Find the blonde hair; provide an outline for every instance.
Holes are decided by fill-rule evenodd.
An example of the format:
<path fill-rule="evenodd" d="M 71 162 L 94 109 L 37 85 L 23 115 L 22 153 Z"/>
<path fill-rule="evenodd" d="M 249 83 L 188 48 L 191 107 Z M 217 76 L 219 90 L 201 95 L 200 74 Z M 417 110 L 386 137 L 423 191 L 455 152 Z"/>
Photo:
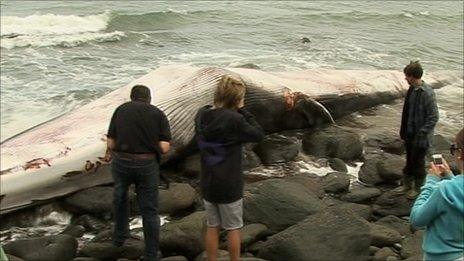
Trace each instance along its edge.
<path fill-rule="evenodd" d="M 241 79 L 232 77 L 228 75 L 224 75 L 221 79 L 215 91 L 214 96 L 214 103 L 215 107 L 220 108 L 237 109 L 245 95 L 246 90 L 245 85 Z"/>

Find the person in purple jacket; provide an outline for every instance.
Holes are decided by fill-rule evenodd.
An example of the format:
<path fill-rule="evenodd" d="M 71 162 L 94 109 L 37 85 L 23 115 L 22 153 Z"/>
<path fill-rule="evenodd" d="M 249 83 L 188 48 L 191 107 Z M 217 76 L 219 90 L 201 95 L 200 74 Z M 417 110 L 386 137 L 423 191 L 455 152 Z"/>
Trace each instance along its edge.
<path fill-rule="evenodd" d="M 201 155 L 201 174 L 200 187 L 205 206 L 207 223 L 207 230 L 205 239 L 208 260 L 216 260 L 217 256 L 219 233 L 221 227 L 228 231 L 229 252 L 231 261 L 240 260 L 240 229 L 243 225 L 242 215 L 243 209 L 242 203 L 244 182 L 242 170 L 242 144 L 249 142 L 260 142 L 264 136 L 263 130 L 255 120 L 253 115 L 244 109 L 245 84 L 240 80 L 229 76 L 223 76 L 216 89 L 214 96 L 214 106 L 206 106 L 200 109 L 196 115 L 195 124 L 196 137 Z"/>
<path fill-rule="evenodd" d="M 421 188 L 421 192 L 414 204 L 411 212 L 410 219 L 412 225 L 418 228 L 425 227 L 425 232 L 422 246 L 424 253 L 424 260 L 438 260 L 442 261 L 453 260 L 457 260 L 464 261 L 464 129 L 461 129 L 456 138 L 456 144 L 453 144 L 450 149 L 451 154 L 455 156 L 457 165 L 460 170 L 461 174 L 455 177 L 444 159 L 442 164 L 436 165 L 432 163 L 430 172 L 426 179 L 425 185 Z"/>

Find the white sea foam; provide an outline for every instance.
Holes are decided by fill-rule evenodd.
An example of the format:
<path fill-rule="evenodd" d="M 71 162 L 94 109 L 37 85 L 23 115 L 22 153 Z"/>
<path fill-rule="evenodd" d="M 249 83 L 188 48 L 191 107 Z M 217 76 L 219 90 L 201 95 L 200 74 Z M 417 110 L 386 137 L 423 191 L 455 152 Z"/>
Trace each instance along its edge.
<path fill-rule="evenodd" d="M 54 46 L 71 47 L 77 46 L 89 41 L 98 42 L 105 42 L 118 41 L 124 36 L 123 32 L 116 31 L 112 32 L 104 32 L 108 25 L 111 18 L 109 11 L 101 14 L 84 16 L 47 14 L 41 15 L 32 15 L 24 17 L 12 16 L 7 16 L 1 17 L 1 34 L 2 38 L 1 43 L 1 48 L 11 49 L 17 47 L 27 47 L 31 46 L 36 47 Z"/>
<path fill-rule="evenodd" d="M 76 34 L 88 32 L 96 32 L 104 30 L 107 26 L 110 19 L 109 11 L 102 14 L 85 16 L 69 15 L 43 14 L 45 15 L 32 15 L 24 17 L 12 16 L 1 16 L 1 36 L 12 35 L 63 35 Z"/>
<path fill-rule="evenodd" d="M 75 47 L 87 42 L 110 42 L 119 41 L 126 35 L 122 32 L 117 31 L 109 33 L 97 33 L 89 32 L 76 34 L 58 35 L 49 36 L 45 35 L 22 35 L 14 38 L 10 38 L 2 39 L 1 44 L 1 48 L 11 49 L 17 47 L 27 47 L 31 46 L 36 47 L 57 46 L 66 47 Z"/>

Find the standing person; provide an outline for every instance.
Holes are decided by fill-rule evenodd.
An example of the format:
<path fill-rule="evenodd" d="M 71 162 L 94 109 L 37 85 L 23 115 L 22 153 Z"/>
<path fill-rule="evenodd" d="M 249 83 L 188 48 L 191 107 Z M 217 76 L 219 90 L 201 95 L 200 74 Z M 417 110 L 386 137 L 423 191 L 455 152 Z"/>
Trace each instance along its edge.
<path fill-rule="evenodd" d="M 457 260 L 464 261 L 464 128 L 456 135 L 456 144 L 450 148 L 451 154 L 455 156 L 456 162 L 462 174 L 455 177 L 444 159 L 442 165 L 436 165 L 432 163 L 430 172 L 419 196 L 415 202 L 412 209 L 410 219 L 412 225 L 416 227 L 426 227 L 422 246 L 424 253 L 424 260 L 438 260 L 442 261 L 453 260 Z"/>
<path fill-rule="evenodd" d="M 214 98 L 214 107 L 206 106 L 200 109 L 195 119 L 196 135 L 201 154 L 201 179 L 200 184 L 205 206 L 207 223 L 207 230 L 205 239 L 208 260 L 216 260 L 219 237 L 219 232 L 221 227 L 228 231 L 228 244 L 231 261 L 240 260 L 240 229 L 243 225 L 242 215 L 243 209 L 242 203 L 244 182 L 242 170 L 242 144 L 248 142 L 260 142 L 264 136 L 263 130 L 255 120 L 252 114 L 244 109 L 245 84 L 240 80 L 227 76 L 223 76 L 215 91 Z"/>
<path fill-rule="evenodd" d="M 158 213 L 159 162 L 161 155 L 167 153 L 170 147 L 171 134 L 167 118 L 161 110 L 150 104 L 151 96 L 149 88 L 142 85 L 136 85 L 132 88 L 130 96 L 131 100 L 119 106 L 113 114 L 109 127 L 107 144 L 109 151 L 112 151 L 112 173 L 114 180 L 114 206 L 115 224 L 113 238 L 113 245 L 122 246 L 125 240 L 130 237 L 129 224 L 128 189 L 131 184 L 135 184 L 135 189 L 138 203 L 143 220 L 145 248 L 144 260 L 158 260 L 158 252 L 159 230 L 160 223 Z"/>
<path fill-rule="evenodd" d="M 418 194 L 426 176 L 425 165 L 425 158 L 433 136 L 434 128 L 439 118 L 437 105 L 434 91 L 429 85 L 422 80 L 423 70 L 419 62 L 412 62 L 404 68 L 405 79 L 410 86 L 405 99 L 403 108 L 400 132 L 400 138 L 404 141 L 406 149 L 406 165 L 403 170 L 404 177 L 401 192 L 406 193 L 409 199 L 414 199 Z"/>

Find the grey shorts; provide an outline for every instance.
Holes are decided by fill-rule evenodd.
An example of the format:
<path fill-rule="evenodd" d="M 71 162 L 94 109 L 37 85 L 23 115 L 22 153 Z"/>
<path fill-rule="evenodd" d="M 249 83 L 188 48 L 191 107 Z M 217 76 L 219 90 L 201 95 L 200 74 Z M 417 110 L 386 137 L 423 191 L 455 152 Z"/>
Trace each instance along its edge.
<path fill-rule="evenodd" d="M 203 200 L 204 202 L 206 214 L 207 224 L 208 227 L 221 227 L 227 230 L 234 230 L 243 227 L 243 217 L 242 219 L 243 211 L 243 200 L 241 199 L 232 203 L 224 204 L 219 204 L 213 203 Z"/>

